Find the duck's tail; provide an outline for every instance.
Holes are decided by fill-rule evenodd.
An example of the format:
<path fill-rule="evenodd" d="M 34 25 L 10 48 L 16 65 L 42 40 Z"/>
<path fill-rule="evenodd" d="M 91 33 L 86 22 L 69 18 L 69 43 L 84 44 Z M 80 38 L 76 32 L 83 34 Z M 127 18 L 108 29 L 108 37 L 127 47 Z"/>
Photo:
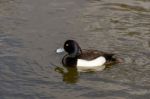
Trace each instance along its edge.
<path fill-rule="evenodd" d="M 123 59 L 118 58 L 114 55 L 116 54 L 105 54 L 104 56 L 106 59 L 108 64 L 111 63 L 109 64 L 114 63 L 122 63 L 123 61 Z"/>
<path fill-rule="evenodd" d="M 105 54 L 104 57 L 105 57 L 107 61 L 116 61 L 116 60 L 113 56 L 115 55 L 113 54 Z"/>

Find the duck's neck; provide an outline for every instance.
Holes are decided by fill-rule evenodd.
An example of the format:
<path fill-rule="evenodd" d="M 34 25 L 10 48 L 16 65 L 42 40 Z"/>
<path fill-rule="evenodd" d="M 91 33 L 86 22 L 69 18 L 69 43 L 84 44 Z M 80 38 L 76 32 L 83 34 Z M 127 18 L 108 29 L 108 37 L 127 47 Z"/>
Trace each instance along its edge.
<path fill-rule="evenodd" d="M 73 52 L 69 54 L 69 58 L 70 57 L 74 58 L 80 56 L 82 54 L 81 49 L 81 48 L 77 46 L 75 47 Z"/>
<path fill-rule="evenodd" d="M 70 59 L 71 58 L 75 58 L 79 56 L 78 53 L 71 53 L 73 54 L 69 54 Z"/>

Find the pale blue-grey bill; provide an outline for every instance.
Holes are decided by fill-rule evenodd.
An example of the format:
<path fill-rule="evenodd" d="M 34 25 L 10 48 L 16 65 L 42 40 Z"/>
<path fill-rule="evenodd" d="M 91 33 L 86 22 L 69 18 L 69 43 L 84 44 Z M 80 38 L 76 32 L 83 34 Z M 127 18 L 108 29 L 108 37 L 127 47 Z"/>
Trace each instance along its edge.
<path fill-rule="evenodd" d="M 58 48 L 56 51 L 57 54 L 63 53 L 65 51 L 64 48 Z"/>

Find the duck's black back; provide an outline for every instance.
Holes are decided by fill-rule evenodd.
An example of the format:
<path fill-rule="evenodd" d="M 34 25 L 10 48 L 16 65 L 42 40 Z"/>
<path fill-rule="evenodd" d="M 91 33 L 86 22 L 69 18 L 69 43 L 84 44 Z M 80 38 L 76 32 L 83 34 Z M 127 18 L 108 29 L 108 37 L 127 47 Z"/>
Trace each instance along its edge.
<path fill-rule="evenodd" d="M 107 64 L 117 63 L 117 60 L 114 56 L 113 58 L 114 54 L 112 53 L 108 53 L 96 50 L 83 50 L 82 53 L 78 58 L 88 60 L 92 60 L 96 58 L 101 56 L 105 57 L 106 61 L 106 65 Z"/>

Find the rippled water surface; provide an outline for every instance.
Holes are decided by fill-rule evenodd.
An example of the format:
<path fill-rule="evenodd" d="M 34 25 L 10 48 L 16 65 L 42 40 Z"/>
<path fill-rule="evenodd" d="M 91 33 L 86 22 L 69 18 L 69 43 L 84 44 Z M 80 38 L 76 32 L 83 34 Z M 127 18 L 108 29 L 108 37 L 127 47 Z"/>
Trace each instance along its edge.
<path fill-rule="evenodd" d="M 150 99 L 150 0 L 0 0 L 0 99 L 73 99 L 146 99 Z M 56 54 L 55 51 L 58 48 L 63 46 L 63 42 L 68 39 L 74 39 L 79 42 L 82 49 L 95 49 L 115 53 L 120 57 L 124 59 L 124 63 L 112 66 L 112 67 L 101 72 L 83 73 L 79 73 L 73 69 L 67 69 L 62 66 L 61 61 L 64 54 Z"/>

